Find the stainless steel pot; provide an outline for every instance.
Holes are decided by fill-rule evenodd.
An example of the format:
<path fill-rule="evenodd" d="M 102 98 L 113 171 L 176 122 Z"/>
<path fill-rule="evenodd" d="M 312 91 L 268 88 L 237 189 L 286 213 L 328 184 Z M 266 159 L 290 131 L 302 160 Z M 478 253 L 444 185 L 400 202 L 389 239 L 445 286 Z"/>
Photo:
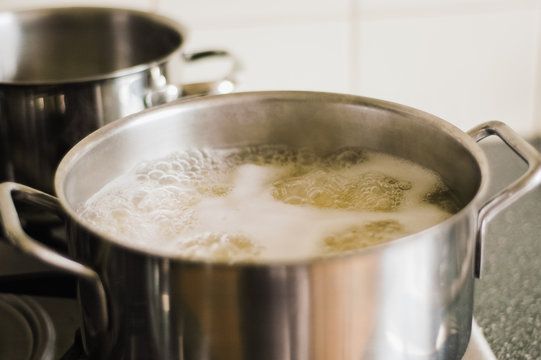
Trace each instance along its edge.
<path fill-rule="evenodd" d="M 52 193 L 54 171 L 63 155 L 78 141 L 102 125 L 157 104 L 186 95 L 231 92 L 236 63 L 226 51 L 213 50 L 187 54 L 183 49 L 186 33 L 182 26 L 171 20 L 154 14 L 127 9 L 75 7 L 71 8 L 53 8 L 0 13 L 0 130 L 0 181 L 17 181 Z M 182 73 L 187 63 L 210 57 L 226 57 L 231 63 L 231 73 L 216 81 L 193 84 L 182 84 Z"/>
<path fill-rule="evenodd" d="M 0 213 L 7 237 L 15 246 L 50 265 L 80 278 L 79 297 L 84 318 L 84 336 L 87 351 L 101 359 L 273 359 L 461 359 L 469 340 L 471 323 L 474 279 L 480 268 L 481 247 L 487 222 L 493 215 L 541 182 L 540 154 L 501 122 L 489 122 L 465 133 L 439 118 L 401 105 L 357 96 L 306 92 L 262 92 L 213 96 L 172 103 L 133 115 L 101 128 L 76 145 L 59 164 L 55 180 L 56 198 L 18 184 L 5 183 L 0 186 Z M 179 149 L 277 143 L 326 151 L 345 146 L 361 146 L 405 157 L 438 172 L 466 206 L 448 220 L 418 233 L 381 245 L 336 257 L 301 261 L 230 265 L 187 261 L 121 243 L 89 224 L 74 211 L 77 207 L 108 182 L 140 162 L 158 157 Z M 23 232 L 13 202 L 13 196 L 44 208 L 63 213 L 68 218 L 69 257 L 51 251 Z M 476 142 L 490 135 L 496 135 L 529 164 L 529 170 L 517 181 L 487 201 L 488 165 L 485 155 Z"/>

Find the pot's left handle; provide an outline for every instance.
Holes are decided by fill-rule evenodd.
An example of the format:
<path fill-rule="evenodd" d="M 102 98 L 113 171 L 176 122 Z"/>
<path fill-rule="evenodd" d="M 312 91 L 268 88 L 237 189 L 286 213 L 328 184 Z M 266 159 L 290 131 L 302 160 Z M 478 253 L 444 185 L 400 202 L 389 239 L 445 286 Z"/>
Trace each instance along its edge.
<path fill-rule="evenodd" d="M 28 235 L 22 228 L 14 201 L 14 195 L 24 202 L 58 214 L 62 212 L 59 202 L 55 197 L 23 185 L 10 182 L 0 183 L 0 221 L 7 239 L 13 246 L 28 255 L 54 268 L 72 275 L 76 276 L 89 291 L 93 299 L 84 299 L 96 305 L 85 309 L 94 313 L 87 315 L 84 319 L 92 319 L 93 324 L 87 324 L 98 333 L 103 333 L 108 325 L 108 313 L 105 292 L 101 281 L 97 273 L 89 267 L 68 258 L 50 249 Z"/>
<path fill-rule="evenodd" d="M 467 133 L 477 141 L 479 141 L 491 135 L 496 135 L 512 150 L 522 159 L 528 164 L 528 170 L 520 177 L 507 187 L 500 191 L 490 199 L 480 208 L 478 216 L 478 230 L 476 242 L 475 269 L 475 275 L 480 278 L 482 265 L 482 247 L 486 232 L 488 222 L 498 213 L 541 183 L 541 154 L 531 145 L 504 123 L 497 121 L 492 121 L 478 125 Z"/>

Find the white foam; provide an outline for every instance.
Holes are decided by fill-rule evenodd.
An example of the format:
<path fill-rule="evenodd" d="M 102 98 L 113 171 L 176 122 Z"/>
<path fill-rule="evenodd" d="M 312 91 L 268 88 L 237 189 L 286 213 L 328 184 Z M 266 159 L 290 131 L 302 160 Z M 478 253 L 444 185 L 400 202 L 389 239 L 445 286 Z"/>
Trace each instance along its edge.
<path fill-rule="evenodd" d="M 222 151 L 188 152 L 173 154 L 167 158 L 144 164 L 109 184 L 96 194 L 79 211 L 89 222 L 122 241 L 171 255 L 210 260 L 229 261 L 263 261 L 296 259 L 325 255 L 324 238 L 353 229 L 353 233 L 365 232 L 364 238 L 374 236 L 374 244 L 417 232 L 442 221 L 452 215 L 443 209 L 426 201 L 426 195 L 442 182 L 436 174 L 413 163 L 384 154 L 363 152 L 338 154 L 330 162 L 311 153 L 298 153 L 290 149 L 276 149 L 265 147 Z M 367 202 L 368 197 L 357 197 L 348 195 L 360 185 L 366 174 L 374 174 L 367 183 L 371 188 L 362 190 L 367 194 L 381 197 L 385 206 L 357 204 L 361 200 Z M 388 219 L 400 223 L 399 230 L 382 228 L 385 236 L 374 235 L 362 227 L 372 223 L 384 224 Z M 299 166 L 295 159 L 314 159 L 311 164 Z M 281 185 L 287 195 L 282 198 L 276 195 Z M 352 204 L 344 205 L 343 199 L 351 200 Z M 315 206 L 321 198 L 323 206 Z M 341 199 L 339 203 L 328 199 Z"/>

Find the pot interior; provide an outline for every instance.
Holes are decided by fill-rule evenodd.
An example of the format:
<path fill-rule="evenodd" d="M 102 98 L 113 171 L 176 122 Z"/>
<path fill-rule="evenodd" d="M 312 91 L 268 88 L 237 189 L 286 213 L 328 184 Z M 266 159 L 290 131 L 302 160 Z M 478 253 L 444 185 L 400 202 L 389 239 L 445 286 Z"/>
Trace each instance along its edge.
<path fill-rule="evenodd" d="M 60 164 L 56 176 L 56 191 L 65 208 L 76 218 L 75 209 L 111 180 L 128 171 L 140 162 L 156 159 L 175 151 L 193 148 L 226 148 L 250 145 L 277 144 L 320 151 L 332 151 L 342 147 L 363 147 L 408 159 L 437 172 L 465 206 L 478 194 L 484 180 L 481 173 L 486 173 L 486 160 L 483 153 L 473 139 L 463 132 L 444 121 L 423 112 L 388 102 L 348 95 L 301 92 L 263 92 L 223 95 L 182 101 L 149 110 L 115 122 L 93 133 L 73 148 Z"/>
<path fill-rule="evenodd" d="M 105 8 L 75 8 L 42 9 L 0 13 L 0 43 L 3 54 L 3 61 L 0 65 L 0 82 L 9 83 L 38 83 L 76 81 L 84 78 L 104 76 L 120 70 L 163 59 L 180 47 L 184 40 L 178 25 L 167 19 L 142 12 L 121 9 Z"/>

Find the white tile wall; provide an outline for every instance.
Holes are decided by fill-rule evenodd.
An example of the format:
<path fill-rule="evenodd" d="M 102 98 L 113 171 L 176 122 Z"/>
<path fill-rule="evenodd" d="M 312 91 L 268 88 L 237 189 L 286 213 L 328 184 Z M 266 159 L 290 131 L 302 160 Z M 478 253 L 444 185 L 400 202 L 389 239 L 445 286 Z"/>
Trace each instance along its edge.
<path fill-rule="evenodd" d="M 346 22 L 331 22 L 327 23 L 285 24 L 274 26 L 258 26 L 218 29 L 203 29 L 193 32 L 187 43 L 187 48 L 197 50 L 203 49 L 226 48 L 240 60 L 243 70 L 239 82 L 238 91 L 253 90 L 282 89 L 311 90 L 345 92 L 349 91 L 348 66 L 348 27 Z"/>
<path fill-rule="evenodd" d="M 527 133 L 536 126 L 533 118 L 537 48 L 537 12 L 530 9 L 516 9 L 458 14 L 366 20 L 360 23 L 360 94 L 388 99 L 413 106 L 438 115 L 464 129 L 482 121 L 497 119 L 510 123 L 521 132 Z"/>
<path fill-rule="evenodd" d="M 349 0 L 274 0 L 270 1 L 254 0 L 200 0 L 196 1 L 180 0 L 159 0 L 159 11 L 167 13 L 177 18 L 192 27 L 199 27 L 214 28 L 243 26 L 278 25 L 285 23 L 295 24 L 309 21 L 316 22 L 324 22 L 344 19 L 349 9 Z"/>
<path fill-rule="evenodd" d="M 419 108 L 437 115 L 466 130 L 483 121 L 495 119 L 505 121 L 526 137 L 541 133 L 541 71 L 540 58 L 541 0 L 250 0 L 128 0 L 99 0 L 95 1 L 65 0 L 1 0 L 0 10 L 25 7 L 61 5 L 96 5 L 123 6 L 155 11 L 177 19 L 191 30 L 186 50 L 225 48 L 236 54 L 245 67 L 238 90 L 292 89 L 345 92 L 386 99 Z"/>

